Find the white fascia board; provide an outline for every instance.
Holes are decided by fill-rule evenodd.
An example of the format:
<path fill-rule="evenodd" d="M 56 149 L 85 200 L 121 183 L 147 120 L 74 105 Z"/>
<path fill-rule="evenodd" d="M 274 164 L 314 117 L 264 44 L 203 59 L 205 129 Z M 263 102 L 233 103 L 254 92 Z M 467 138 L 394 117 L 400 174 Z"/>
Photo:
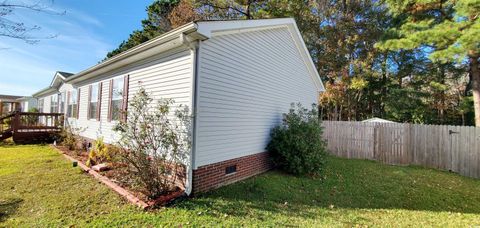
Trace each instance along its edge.
<path fill-rule="evenodd" d="M 57 90 L 56 89 L 51 87 L 47 87 L 47 88 L 41 90 L 33 94 L 32 93 L 32 97 L 38 98 L 39 97 L 49 95 L 57 92 Z"/>
<path fill-rule="evenodd" d="M 197 32 L 203 35 L 207 38 L 210 38 L 214 35 L 223 35 L 231 33 L 245 32 L 286 26 L 290 32 L 297 48 L 302 57 L 312 79 L 319 92 L 325 91 L 323 84 L 309 52 L 299 31 L 295 21 L 293 18 L 281 18 L 277 19 L 244 20 L 226 21 L 211 21 L 197 22 L 198 26 Z"/>
<path fill-rule="evenodd" d="M 60 86 L 62 82 L 64 82 L 66 78 L 58 72 L 56 72 L 50 84 L 50 87 L 55 87 L 57 80 L 58 82 L 58 79 L 62 80 L 58 83 L 59 85 Z"/>
<path fill-rule="evenodd" d="M 241 20 L 219 21 L 203 21 L 197 22 L 198 26 L 198 32 L 209 38 L 211 37 L 213 32 L 229 31 L 236 30 L 244 31 L 247 29 L 252 29 L 266 27 L 272 27 L 274 26 L 290 24 L 296 22 L 291 18 L 280 18 L 278 19 L 270 19 L 248 20 Z"/>
<path fill-rule="evenodd" d="M 293 21 L 294 22 L 288 25 L 290 29 L 289 29 L 300 53 L 301 54 L 305 64 L 314 82 L 320 92 L 324 92 L 325 90 L 323 83 L 312 59 L 309 51 L 306 46 L 302 36 L 297 26 L 295 21 L 292 19 Z"/>
<path fill-rule="evenodd" d="M 101 74 L 121 67 L 152 56 L 185 44 L 184 34 L 189 34 L 195 32 L 197 29 L 197 25 L 192 22 L 164 34 L 158 37 L 130 49 L 107 60 L 92 67 L 78 73 L 68 78 L 65 81 L 73 84 L 95 77 Z"/>

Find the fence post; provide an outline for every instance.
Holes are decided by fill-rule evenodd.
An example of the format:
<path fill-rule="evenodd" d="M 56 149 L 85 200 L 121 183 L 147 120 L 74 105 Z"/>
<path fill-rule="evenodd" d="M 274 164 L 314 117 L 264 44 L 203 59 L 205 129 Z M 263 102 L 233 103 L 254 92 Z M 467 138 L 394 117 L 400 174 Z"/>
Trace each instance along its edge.
<path fill-rule="evenodd" d="M 13 119 L 11 123 L 12 131 L 14 135 L 18 132 L 18 130 L 20 123 L 20 117 L 19 112 L 16 111 L 14 114 Z"/>
<path fill-rule="evenodd" d="M 412 157 L 411 142 L 412 136 L 411 128 L 411 124 L 409 123 L 405 124 L 406 128 L 404 131 L 405 133 L 405 139 L 403 147 L 404 147 L 405 151 L 405 159 L 404 164 L 410 164 L 412 161 Z"/>

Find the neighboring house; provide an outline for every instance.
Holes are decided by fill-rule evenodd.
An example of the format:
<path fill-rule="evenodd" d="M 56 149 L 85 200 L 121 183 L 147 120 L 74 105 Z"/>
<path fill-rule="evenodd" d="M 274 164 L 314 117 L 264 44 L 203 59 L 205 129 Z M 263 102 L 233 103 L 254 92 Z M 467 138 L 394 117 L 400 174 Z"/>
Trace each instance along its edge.
<path fill-rule="evenodd" d="M 22 97 L 20 96 L 4 95 L 0 95 L 0 116 L 1 116 L 8 113 L 14 111 L 19 110 L 21 109 L 20 104 L 17 100 L 18 99 Z"/>
<path fill-rule="evenodd" d="M 204 191 L 246 178 L 268 170 L 270 166 L 268 155 L 265 151 L 272 127 L 281 124 L 282 114 L 289 110 L 291 102 L 300 102 L 307 106 L 317 102 L 317 97 L 324 88 L 319 76 L 294 20 L 288 19 L 278 19 L 231 21 L 209 21 L 190 23 L 162 35 L 74 75 L 66 76 L 62 72 L 57 72 L 49 88 L 36 93 L 41 111 L 45 112 L 62 111 L 66 113 L 69 126 L 85 128 L 79 134 L 84 137 L 93 140 L 99 137 L 110 143 L 115 142 L 118 135 L 111 129 L 121 117 L 121 110 L 127 109 L 128 98 L 132 96 L 142 87 L 155 99 L 166 98 L 173 98 L 177 104 L 190 106 L 194 117 L 192 154 L 188 172 L 187 193 Z"/>
<path fill-rule="evenodd" d="M 375 117 L 373 118 L 367 119 L 362 121 L 362 122 L 369 123 L 395 123 L 394 121 L 390 121 L 388 120 Z"/>
<path fill-rule="evenodd" d="M 30 110 L 34 108 L 37 108 L 37 99 L 33 97 L 29 96 L 24 96 L 26 97 L 21 97 L 15 100 L 20 104 L 20 111 L 24 112 L 28 112 Z"/>

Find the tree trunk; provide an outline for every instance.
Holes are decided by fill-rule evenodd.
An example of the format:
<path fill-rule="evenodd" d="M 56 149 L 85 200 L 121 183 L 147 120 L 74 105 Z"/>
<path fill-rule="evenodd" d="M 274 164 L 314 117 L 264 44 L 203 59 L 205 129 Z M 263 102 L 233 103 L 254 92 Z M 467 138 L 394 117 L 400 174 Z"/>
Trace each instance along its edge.
<path fill-rule="evenodd" d="M 385 117 L 385 101 L 387 100 L 386 95 L 387 97 L 387 79 L 388 75 L 387 69 L 388 53 L 384 53 L 383 55 L 384 59 L 383 59 L 381 67 L 382 71 L 382 81 L 380 105 L 379 106 L 380 110 L 380 114 L 379 116 L 383 118 Z"/>
<path fill-rule="evenodd" d="M 475 121 L 475 125 L 480 128 L 480 73 L 478 57 L 474 56 L 475 57 L 470 57 L 470 70 L 472 86 L 473 97 L 474 105 Z"/>
<path fill-rule="evenodd" d="M 247 1 L 246 10 L 246 15 L 247 19 L 253 19 L 251 14 L 250 9 L 252 2 L 249 0 Z"/>

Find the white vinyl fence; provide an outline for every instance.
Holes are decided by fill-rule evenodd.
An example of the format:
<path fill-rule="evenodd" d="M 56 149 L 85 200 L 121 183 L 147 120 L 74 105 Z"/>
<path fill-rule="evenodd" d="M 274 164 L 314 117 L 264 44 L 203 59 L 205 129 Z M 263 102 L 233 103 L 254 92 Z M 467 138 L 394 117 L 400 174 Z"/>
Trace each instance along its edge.
<path fill-rule="evenodd" d="M 464 176 L 480 178 L 480 128 L 476 127 L 462 126 L 428 125 L 393 123 L 372 123 L 337 121 L 323 121 L 324 133 L 323 137 L 327 141 L 329 151 L 333 154 L 342 157 L 376 160 L 387 164 L 406 165 L 410 164 L 456 172 Z"/>

